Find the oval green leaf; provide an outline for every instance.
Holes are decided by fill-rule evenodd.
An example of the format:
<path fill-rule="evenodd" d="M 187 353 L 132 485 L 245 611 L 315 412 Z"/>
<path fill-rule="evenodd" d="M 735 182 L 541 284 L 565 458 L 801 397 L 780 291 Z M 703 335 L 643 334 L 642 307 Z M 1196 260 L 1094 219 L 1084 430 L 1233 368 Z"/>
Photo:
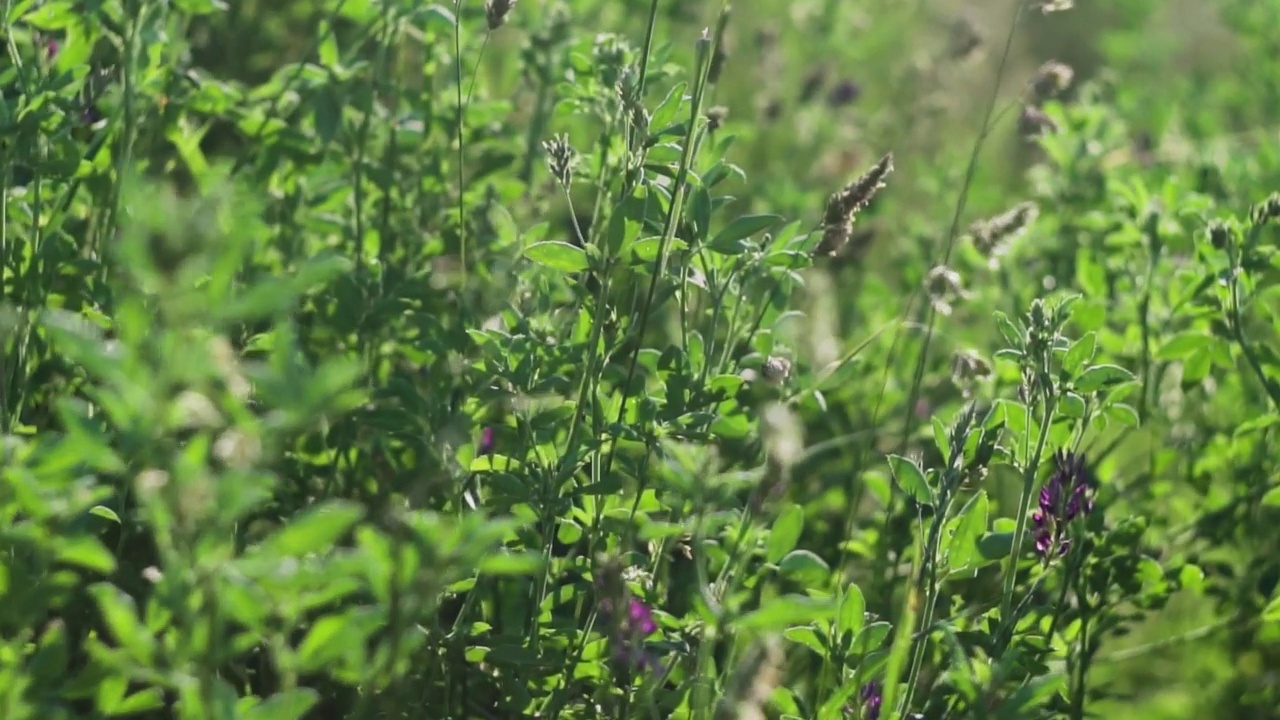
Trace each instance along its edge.
<path fill-rule="evenodd" d="M 544 241 L 535 243 L 526 248 L 524 253 L 525 257 L 539 265 L 564 272 L 578 272 L 589 268 L 589 261 L 585 251 L 581 248 L 569 243 L 561 241 Z"/>

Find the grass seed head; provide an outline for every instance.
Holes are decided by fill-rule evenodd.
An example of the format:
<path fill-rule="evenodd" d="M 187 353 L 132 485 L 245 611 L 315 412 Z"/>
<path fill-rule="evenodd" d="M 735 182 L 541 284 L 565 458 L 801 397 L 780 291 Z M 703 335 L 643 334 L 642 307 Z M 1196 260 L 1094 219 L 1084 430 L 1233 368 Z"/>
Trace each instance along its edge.
<path fill-rule="evenodd" d="M 505 24 L 507 17 L 518 0 L 486 0 L 485 7 L 487 24 L 490 31 L 495 30 Z"/>
<path fill-rule="evenodd" d="M 1011 241 L 1024 231 L 1038 217 L 1038 206 L 1033 202 L 1025 201 L 994 217 L 976 222 L 970 227 L 969 235 L 976 249 L 986 257 L 994 261 L 1001 256 Z"/>
<path fill-rule="evenodd" d="M 1070 86 L 1074 77 L 1074 71 L 1069 65 L 1053 60 L 1044 63 L 1039 69 L 1031 85 L 1036 99 L 1041 101 L 1058 96 Z"/>
<path fill-rule="evenodd" d="M 1058 124 L 1046 113 L 1041 109 L 1033 105 L 1025 105 L 1019 119 L 1019 132 L 1024 138 L 1033 139 L 1049 134 L 1056 133 L 1059 129 Z"/>
<path fill-rule="evenodd" d="M 814 253 L 833 256 L 840 252 L 849 241 L 856 215 L 864 209 L 884 186 L 887 177 L 893 170 L 893 154 L 889 153 L 882 157 L 878 163 L 861 176 L 840 190 L 829 196 L 823 217 L 823 236 Z"/>

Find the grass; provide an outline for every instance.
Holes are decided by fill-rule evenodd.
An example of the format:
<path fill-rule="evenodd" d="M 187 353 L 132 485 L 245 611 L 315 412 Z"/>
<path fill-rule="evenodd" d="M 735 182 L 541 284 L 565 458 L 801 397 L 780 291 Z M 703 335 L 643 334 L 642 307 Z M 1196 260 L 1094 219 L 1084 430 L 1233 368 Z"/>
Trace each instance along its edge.
<path fill-rule="evenodd" d="M 123 0 L 93 4 L 4 1 L 0 69 L 0 552 L 0 703 L 5 718 L 894 718 L 1273 717 L 1279 699 L 1280 619 L 1275 428 L 1280 414 L 1275 259 L 1280 157 L 1273 144 L 1280 73 L 1270 35 L 1280 2 L 1224 0 L 1210 8 L 1145 0 L 1051 12 L 1028 0 L 977 9 L 949 2 L 602 3 L 174 2 Z"/>

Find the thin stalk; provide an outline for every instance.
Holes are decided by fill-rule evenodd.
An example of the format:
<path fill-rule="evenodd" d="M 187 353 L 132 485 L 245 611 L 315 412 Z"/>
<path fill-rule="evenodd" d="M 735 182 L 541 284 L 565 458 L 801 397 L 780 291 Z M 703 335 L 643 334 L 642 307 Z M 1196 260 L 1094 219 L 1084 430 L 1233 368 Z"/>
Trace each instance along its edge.
<path fill-rule="evenodd" d="M 1012 619 L 1010 615 L 1018 565 L 1020 561 L 1024 537 L 1027 531 L 1027 519 L 1030 513 L 1031 499 L 1034 493 L 1038 468 L 1049 437 L 1052 424 L 1053 398 L 1046 389 L 1043 396 L 1043 413 L 1039 435 L 1034 453 L 1028 460 L 1023 472 L 1023 485 L 1018 508 L 1012 550 L 1008 560 L 1003 586 L 1001 602 L 1001 624 L 1011 628 Z"/>

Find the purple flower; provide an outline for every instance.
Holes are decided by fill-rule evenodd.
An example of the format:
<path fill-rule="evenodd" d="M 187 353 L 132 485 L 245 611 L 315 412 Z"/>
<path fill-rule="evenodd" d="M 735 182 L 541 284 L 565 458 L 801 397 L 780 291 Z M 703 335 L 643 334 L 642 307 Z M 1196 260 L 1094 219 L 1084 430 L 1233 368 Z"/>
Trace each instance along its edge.
<path fill-rule="evenodd" d="M 650 607 L 640 600 L 633 597 L 628 600 L 626 616 L 618 620 L 614 630 L 613 655 L 615 660 L 640 671 L 652 670 L 658 668 L 658 659 L 644 647 L 642 641 L 657 630 L 657 625 Z"/>
<path fill-rule="evenodd" d="M 882 689 L 879 681 L 870 681 L 862 686 L 859 693 L 861 704 L 861 712 L 859 716 L 861 720 L 878 720 L 880 714 L 882 701 Z"/>
<path fill-rule="evenodd" d="M 842 107 L 853 103 L 861 96 L 862 92 L 860 85 L 853 81 L 849 80 L 843 80 L 839 82 L 829 91 L 827 100 L 829 105 L 834 108 Z"/>
<path fill-rule="evenodd" d="M 657 626 L 650 608 L 641 601 L 632 597 L 629 602 L 628 613 L 628 621 L 631 631 L 642 637 L 648 636 L 657 630 Z"/>
<path fill-rule="evenodd" d="M 492 427 L 486 426 L 481 432 L 477 450 L 480 455 L 489 455 L 493 453 L 495 448 L 495 434 Z"/>
<path fill-rule="evenodd" d="M 1054 554 L 1063 555 L 1069 551 L 1070 541 L 1066 527 L 1075 518 L 1085 516 L 1093 510 L 1092 481 L 1083 456 L 1069 451 L 1055 453 L 1056 470 L 1042 488 L 1039 495 L 1038 509 L 1031 514 L 1037 553 L 1046 559 Z"/>

